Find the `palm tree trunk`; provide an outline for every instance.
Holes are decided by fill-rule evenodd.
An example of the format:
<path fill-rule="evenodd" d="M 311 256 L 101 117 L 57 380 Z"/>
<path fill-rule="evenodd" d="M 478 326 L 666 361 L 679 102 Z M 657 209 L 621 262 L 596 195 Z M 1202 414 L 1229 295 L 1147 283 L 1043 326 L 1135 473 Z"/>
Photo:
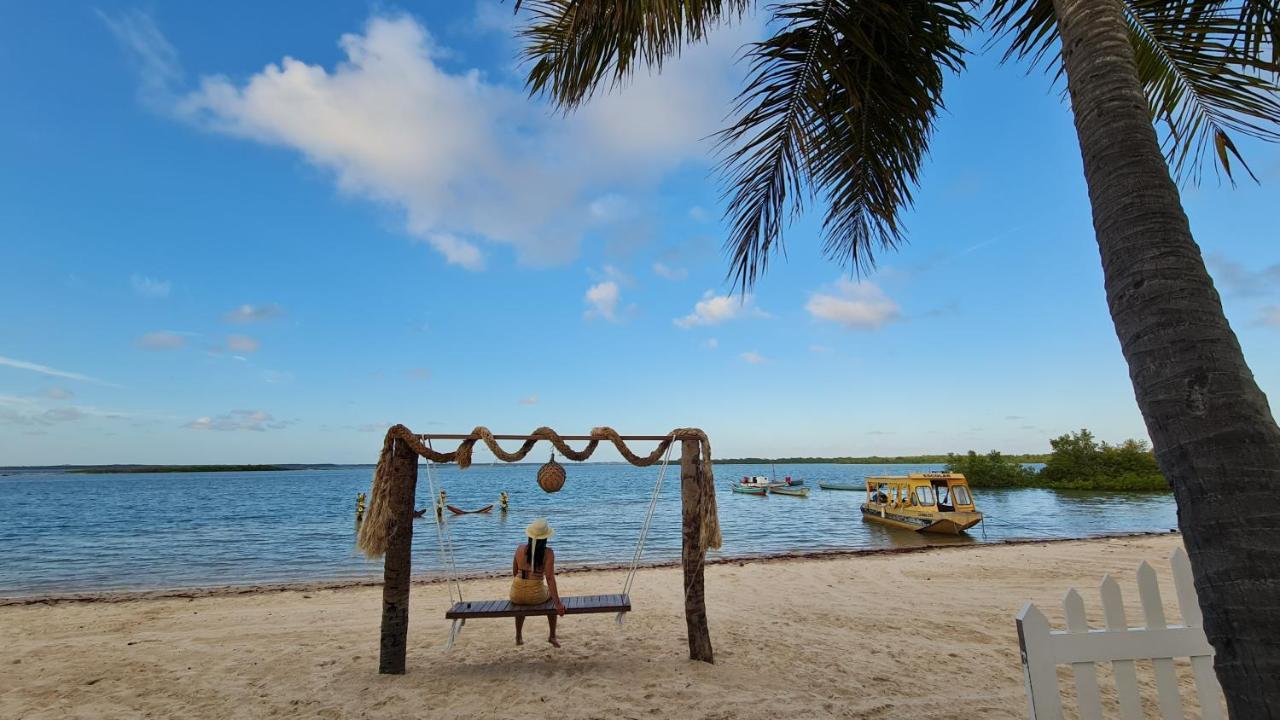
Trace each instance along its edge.
<path fill-rule="evenodd" d="M 1216 652 L 1216 670 L 1234 718 L 1280 717 L 1280 498 L 1280 430 L 1243 357 L 1192 235 L 1152 124 L 1118 0 L 1053 0 L 1059 23 L 1064 63 L 1104 273 L 1107 299 L 1137 399 L 1162 470 L 1175 492 L 1179 523 L 1195 574 L 1206 633 Z"/>

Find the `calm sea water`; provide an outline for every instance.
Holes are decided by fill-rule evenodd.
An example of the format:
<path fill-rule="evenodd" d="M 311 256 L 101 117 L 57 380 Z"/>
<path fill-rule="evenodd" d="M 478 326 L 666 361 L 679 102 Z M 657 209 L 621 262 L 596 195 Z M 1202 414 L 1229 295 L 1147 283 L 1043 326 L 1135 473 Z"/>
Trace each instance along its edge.
<path fill-rule="evenodd" d="M 0 525 L 0 597 L 108 590 L 126 590 L 374 578 L 380 576 L 381 564 L 366 560 L 354 550 L 355 494 L 369 489 L 372 467 L 349 467 L 313 471 L 120 475 L 20 474 L 0 477 L 5 513 Z M 781 496 L 757 497 L 730 493 L 729 485 L 743 475 L 768 473 L 768 467 L 716 465 L 715 474 L 724 545 L 718 554 L 730 556 L 1046 537 L 1078 537 L 1110 533 L 1168 530 L 1176 525 L 1174 502 L 1169 494 L 1059 492 L 1040 490 L 977 490 L 977 503 L 989 520 L 964 538 L 923 535 L 863 522 L 858 511 L 862 493 L 819 490 L 817 480 L 853 482 L 866 476 L 936 470 L 936 465 L 778 465 L 777 476 L 804 477 L 812 492 L 808 499 Z M 557 532 L 554 542 L 561 565 L 628 564 L 659 469 L 624 465 L 567 465 L 568 480 L 562 492 L 547 495 L 537 487 L 533 465 L 475 466 L 463 472 L 452 466 L 433 469 L 450 502 L 468 509 L 495 502 L 503 489 L 510 494 L 510 512 L 458 517 L 449 521 L 460 572 L 504 571 L 528 521 L 545 515 Z M 680 503 L 678 463 L 669 469 L 644 557 L 647 562 L 677 559 L 680 551 Z M 415 575 L 440 575 L 435 521 L 429 515 L 415 524 Z M 424 465 L 419 474 L 418 508 L 430 505 Z"/>

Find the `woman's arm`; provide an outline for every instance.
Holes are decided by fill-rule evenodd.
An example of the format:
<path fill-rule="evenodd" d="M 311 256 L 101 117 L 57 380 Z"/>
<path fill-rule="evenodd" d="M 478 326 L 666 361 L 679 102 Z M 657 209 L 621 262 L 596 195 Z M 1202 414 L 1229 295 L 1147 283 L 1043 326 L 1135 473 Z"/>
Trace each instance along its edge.
<path fill-rule="evenodd" d="M 551 548 L 547 548 L 544 566 L 544 577 L 546 578 L 552 601 L 557 610 L 557 614 L 561 616 L 565 615 L 565 608 L 560 598 L 554 572 L 554 553 Z"/>
<path fill-rule="evenodd" d="M 514 555 L 513 554 L 512 567 L 513 577 L 514 577 L 519 575 L 518 558 L 521 553 L 521 547 L 523 546 L 518 546 Z"/>

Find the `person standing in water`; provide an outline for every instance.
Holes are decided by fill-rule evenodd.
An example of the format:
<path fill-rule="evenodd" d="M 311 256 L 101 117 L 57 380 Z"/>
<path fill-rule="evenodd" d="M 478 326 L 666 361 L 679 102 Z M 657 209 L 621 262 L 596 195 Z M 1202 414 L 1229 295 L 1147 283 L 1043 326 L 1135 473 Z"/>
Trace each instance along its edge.
<path fill-rule="evenodd" d="M 556 636 L 557 617 L 565 614 L 565 608 L 560 598 L 554 573 L 555 553 L 547 544 L 548 539 L 554 535 L 545 518 L 539 518 L 527 526 L 525 530 L 527 541 L 516 548 L 513 559 L 513 579 L 510 591 L 510 601 L 517 605 L 540 605 L 551 599 L 557 614 L 548 616 L 549 628 L 548 642 L 559 649 L 560 645 Z M 522 645 L 524 617 L 515 617 L 516 645 Z"/>

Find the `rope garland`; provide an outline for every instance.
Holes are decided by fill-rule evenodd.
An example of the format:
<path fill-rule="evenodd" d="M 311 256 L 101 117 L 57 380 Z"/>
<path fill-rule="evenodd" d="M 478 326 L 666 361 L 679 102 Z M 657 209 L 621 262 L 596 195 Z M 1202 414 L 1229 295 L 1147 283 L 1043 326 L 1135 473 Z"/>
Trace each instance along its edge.
<path fill-rule="evenodd" d="M 358 534 L 357 545 L 369 558 L 378 558 L 385 554 L 391 526 L 397 519 L 392 516 L 391 497 L 394 484 L 390 475 L 394 444 L 401 442 L 419 456 L 438 463 L 456 463 L 461 470 L 471 466 L 473 448 L 477 442 L 483 442 L 495 457 L 505 462 L 517 462 L 525 458 L 539 441 L 549 441 L 564 457 L 580 462 L 589 459 L 602 441 L 609 441 L 630 464 L 640 467 L 651 466 L 664 456 L 676 440 L 696 440 L 700 445 L 701 472 L 705 474 L 708 487 L 714 488 L 714 478 L 709 439 L 703 431 L 695 428 L 680 428 L 673 430 L 648 455 L 638 455 L 630 449 L 617 431 L 608 427 L 598 427 L 591 430 L 589 443 L 581 450 L 572 449 L 552 428 L 542 427 L 535 429 L 515 452 L 506 452 L 487 428 L 479 426 L 452 452 L 437 452 L 404 425 L 396 424 L 387 430 L 369 495 L 366 516 Z M 709 548 L 720 548 L 721 536 L 713 489 L 702 502 L 703 511 L 700 550 L 704 553 Z"/>

